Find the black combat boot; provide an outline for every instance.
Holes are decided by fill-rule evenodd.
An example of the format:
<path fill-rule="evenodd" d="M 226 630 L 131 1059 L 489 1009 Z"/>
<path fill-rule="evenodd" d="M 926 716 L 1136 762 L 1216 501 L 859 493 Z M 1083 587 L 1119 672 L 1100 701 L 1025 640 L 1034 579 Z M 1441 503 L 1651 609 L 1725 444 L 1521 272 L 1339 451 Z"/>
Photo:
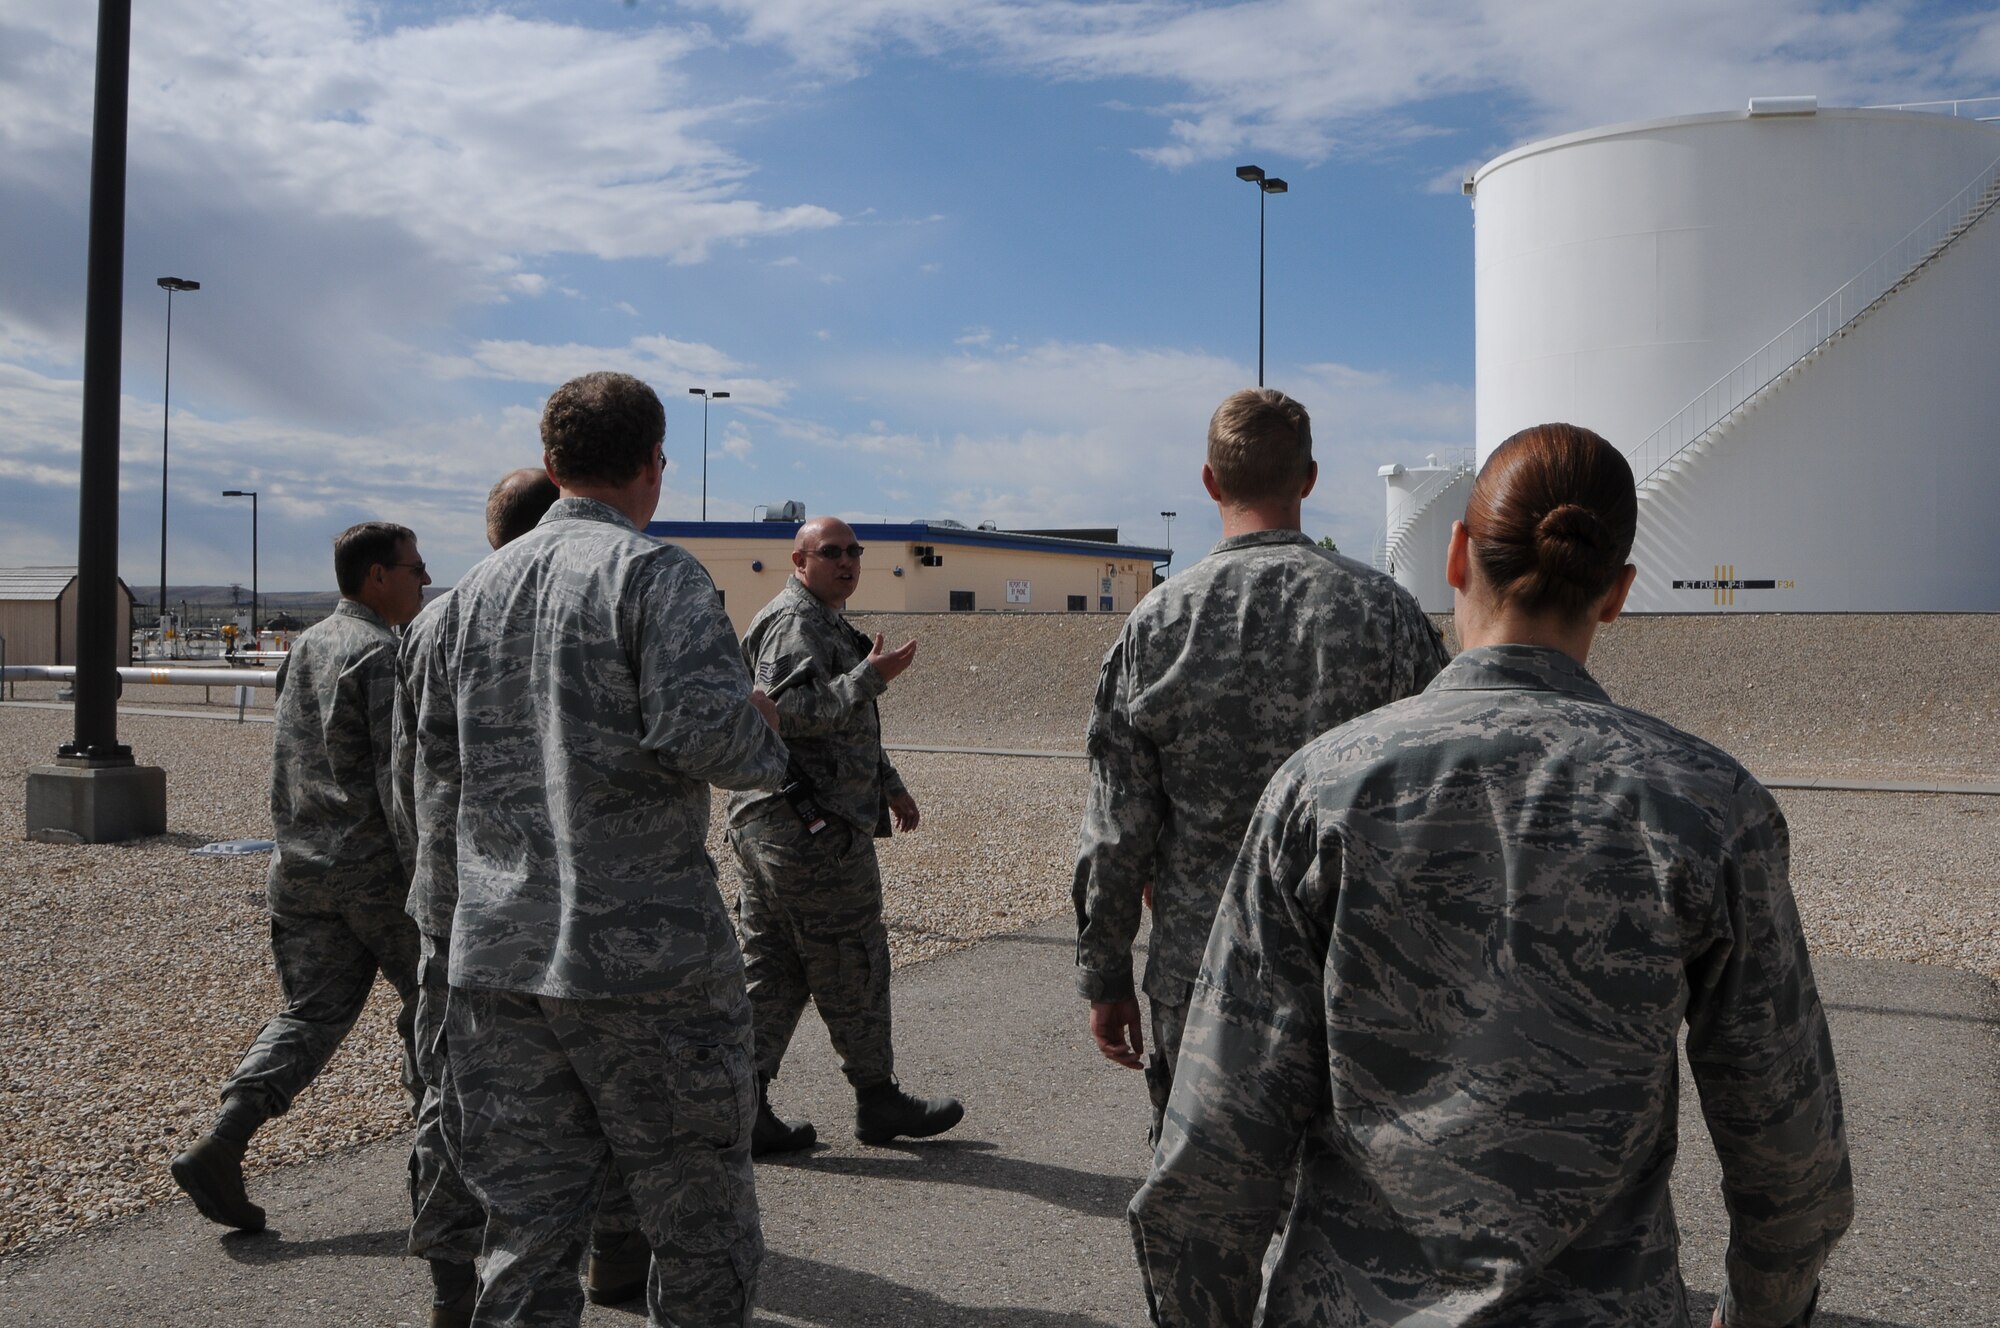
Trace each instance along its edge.
<path fill-rule="evenodd" d="M 798 1151 L 810 1148 L 817 1142 L 816 1129 L 810 1122 L 786 1122 L 773 1112 L 768 1099 L 768 1076 L 758 1075 L 758 1103 L 751 1143 L 751 1156 L 758 1157 L 769 1154 Z"/>
<path fill-rule="evenodd" d="M 433 1301 L 429 1319 L 429 1328 L 470 1328 L 478 1291 L 477 1271 L 473 1263 L 432 1258 L 429 1262 L 433 1285 Z"/>
<path fill-rule="evenodd" d="M 886 1083 L 857 1089 L 856 1138 L 866 1144 L 884 1144 L 898 1137 L 923 1138 L 943 1133 L 958 1124 L 963 1116 L 963 1105 L 954 1098 L 921 1099 L 906 1093 L 895 1080 Z"/>
<path fill-rule="evenodd" d="M 650 1268 L 651 1248 L 643 1230 L 618 1233 L 598 1233 L 594 1237 L 585 1283 L 586 1294 L 591 1304 L 616 1305 L 632 1300 L 645 1292 Z"/>
<path fill-rule="evenodd" d="M 259 1099 L 234 1094 L 225 1100 L 223 1110 L 212 1132 L 170 1161 L 170 1174 L 203 1216 L 218 1224 L 249 1232 L 263 1231 L 267 1221 L 263 1210 L 248 1199 L 241 1166 L 250 1136 L 269 1115 Z"/>

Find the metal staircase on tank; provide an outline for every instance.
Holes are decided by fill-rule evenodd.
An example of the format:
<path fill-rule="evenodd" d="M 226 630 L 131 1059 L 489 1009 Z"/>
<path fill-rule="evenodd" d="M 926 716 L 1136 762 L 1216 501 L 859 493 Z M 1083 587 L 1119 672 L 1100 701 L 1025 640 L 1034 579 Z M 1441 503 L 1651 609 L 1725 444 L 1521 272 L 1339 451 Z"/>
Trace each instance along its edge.
<path fill-rule="evenodd" d="M 1995 160 L 1961 191 L 1845 285 L 1718 380 L 1628 454 L 1642 501 L 1670 482 L 1674 476 L 1722 439 L 1741 419 L 1887 301 L 1918 278 L 1939 257 L 2000 204 L 2000 159 Z"/>
<path fill-rule="evenodd" d="M 1409 535 L 1425 512 L 1462 477 L 1476 469 L 1470 460 L 1457 459 L 1432 474 L 1423 485 L 1411 492 L 1375 539 L 1373 565 L 1378 570 L 1394 575 L 1397 558 L 1406 546 Z"/>

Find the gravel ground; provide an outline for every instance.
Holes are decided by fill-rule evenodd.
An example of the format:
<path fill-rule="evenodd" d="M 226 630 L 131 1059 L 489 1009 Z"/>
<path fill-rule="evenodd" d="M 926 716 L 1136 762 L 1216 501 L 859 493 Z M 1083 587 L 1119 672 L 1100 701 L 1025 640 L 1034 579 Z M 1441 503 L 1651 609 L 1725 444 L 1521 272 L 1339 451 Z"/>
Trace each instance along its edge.
<path fill-rule="evenodd" d="M 69 735 L 67 713 L 0 705 L 0 963 L 11 977 L 0 998 L 0 1251 L 9 1254 L 175 1196 L 163 1163 L 209 1124 L 217 1086 L 277 1002 L 261 889 L 266 859 L 192 859 L 186 850 L 212 840 L 267 835 L 268 726 L 127 715 L 119 731 L 143 760 L 169 770 L 169 834 L 132 845 L 73 847 L 23 841 L 23 778 Z M 1608 629 L 1594 663 L 1612 693 L 1724 744 L 1766 773 L 2000 780 L 2000 697 L 1986 663 L 2000 653 L 2000 617 L 1631 619 Z M 2000 798 L 1784 793 L 1794 838 L 1794 883 L 1810 941 L 1822 953 L 1958 966 L 2000 980 Z M 926 812 L 918 834 L 882 845 L 894 960 L 904 965 L 1054 916 L 1067 906 L 1072 844 L 1086 780 L 1082 762 L 903 753 L 897 758 Z M 893 742 L 1076 751 L 1100 658 L 1119 626 L 1109 617 L 881 616 L 857 625 L 921 641 L 918 663 L 883 699 L 884 726 Z M 252 1174 L 402 1130 L 391 1000 L 379 993 L 329 1069 L 288 1115 L 260 1132 L 250 1158 Z M 200 689 L 133 688 L 133 704 L 183 707 L 199 701 Z"/>
<path fill-rule="evenodd" d="M 2000 776 L 2000 615 L 1665 615 L 1622 619 L 1600 632 L 1591 669 L 1615 699 L 1651 712 L 1722 746 L 1761 774 L 1979 782 Z M 912 743 L 1078 751 L 1101 660 L 1123 621 L 1109 616 L 1016 615 L 855 615 L 858 627 L 919 642 L 918 663 L 881 702 L 885 729 L 893 739 Z M 1449 617 L 1435 619 L 1455 646 Z"/>

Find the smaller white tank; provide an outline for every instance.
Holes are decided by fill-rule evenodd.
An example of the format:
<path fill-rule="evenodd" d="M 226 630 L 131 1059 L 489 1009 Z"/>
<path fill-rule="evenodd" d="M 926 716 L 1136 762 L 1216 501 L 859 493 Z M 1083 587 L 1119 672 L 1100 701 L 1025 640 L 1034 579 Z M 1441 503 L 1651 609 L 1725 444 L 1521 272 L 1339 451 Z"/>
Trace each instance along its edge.
<path fill-rule="evenodd" d="M 1377 568 L 1392 575 L 1430 612 L 1450 612 L 1453 603 L 1452 592 L 1445 578 L 1445 559 L 1451 524 L 1462 516 L 1474 473 L 1470 448 L 1464 454 L 1441 460 L 1437 453 L 1427 456 L 1422 466 L 1385 465 L 1378 472 L 1386 487 L 1385 525 L 1375 558 Z"/>

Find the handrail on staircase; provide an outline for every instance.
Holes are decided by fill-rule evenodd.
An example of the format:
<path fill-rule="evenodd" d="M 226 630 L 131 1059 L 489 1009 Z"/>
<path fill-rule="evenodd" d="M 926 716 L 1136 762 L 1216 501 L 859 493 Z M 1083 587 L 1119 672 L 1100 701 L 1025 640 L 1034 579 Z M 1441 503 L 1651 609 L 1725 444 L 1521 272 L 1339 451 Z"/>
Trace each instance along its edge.
<path fill-rule="evenodd" d="M 1800 363 L 1839 336 L 1931 263 L 2000 201 L 2000 158 L 1995 159 L 1960 191 L 1854 277 L 1708 387 L 1626 455 L 1641 485 Z"/>
<path fill-rule="evenodd" d="M 1374 566 L 1379 570 L 1389 571 L 1395 555 L 1405 543 L 1407 533 L 1421 515 L 1460 478 L 1476 469 L 1473 460 L 1458 455 L 1430 474 L 1423 484 L 1411 490 L 1391 513 L 1376 541 Z"/>

